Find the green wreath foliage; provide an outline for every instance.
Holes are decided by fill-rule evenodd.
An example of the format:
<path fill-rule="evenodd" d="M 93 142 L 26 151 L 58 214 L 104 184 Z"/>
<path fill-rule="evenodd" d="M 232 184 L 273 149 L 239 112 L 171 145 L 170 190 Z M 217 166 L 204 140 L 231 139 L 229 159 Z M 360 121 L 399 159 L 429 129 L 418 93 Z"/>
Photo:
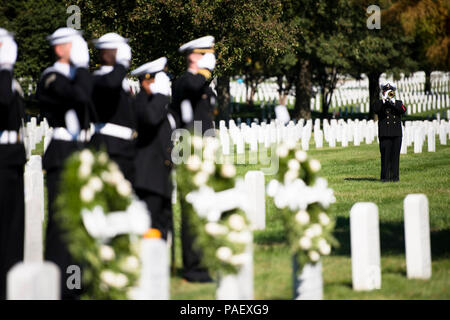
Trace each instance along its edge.
<path fill-rule="evenodd" d="M 187 194 L 198 189 L 203 186 L 209 186 L 217 193 L 234 187 L 236 170 L 233 164 L 217 162 L 218 139 L 210 137 L 203 138 L 193 135 L 180 142 L 182 151 L 189 153 L 184 156 L 186 160 L 177 166 L 176 172 L 177 186 L 180 197 L 180 203 L 182 211 L 187 217 L 189 228 L 195 236 L 194 245 L 202 251 L 201 260 L 202 264 L 209 270 L 212 276 L 219 274 L 234 274 L 238 272 L 246 257 L 244 253 L 247 244 L 252 239 L 248 221 L 243 210 L 237 209 L 223 212 L 218 222 L 210 222 L 205 218 L 198 215 L 191 204 L 185 198 Z"/>
<path fill-rule="evenodd" d="M 140 271 L 139 248 L 139 240 L 133 236 L 126 234 L 117 235 L 106 243 L 102 243 L 90 235 L 84 226 L 81 213 L 83 209 L 91 210 L 97 206 L 101 206 L 106 214 L 116 211 L 124 211 L 130 204 L 132 200 L 131 184 L 123 176 L 116 163 L 110 160 L 105 152 L 85 149 L 75 153 L 68 158 L 63 169 L 61 179 L 60 192 L 56 202 L 55 218 L 64 232 L 63 237 L 75 262 L 79 264 L 82 270 L 82 299 L 130 299 L 130 290 L 136 286 Z"/>

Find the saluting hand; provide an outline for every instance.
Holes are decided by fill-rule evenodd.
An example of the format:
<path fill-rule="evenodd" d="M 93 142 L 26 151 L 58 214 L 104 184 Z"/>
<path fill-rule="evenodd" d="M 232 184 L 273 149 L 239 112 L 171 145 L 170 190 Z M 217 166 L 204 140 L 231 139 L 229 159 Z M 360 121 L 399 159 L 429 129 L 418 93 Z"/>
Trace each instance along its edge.
<path fill-rule="evenodd" d="M 89 53 L 88 46 L 85 40 L 80 36 L 76 36 L 72 41 L 72 45 L 70 55 L 70 62 L 77 68 L 88 68 L 89 64 Z"/>
<path fill-rule="evenodd" d="M 17 57 L 17 45 L 13 38 L 11 37 L 4 37 L 1 42 L 0 51 L 0 66 L 3 68 L 13 69 L 12 68 L 16 61 Z"/>
<path fill-rule="evenodd" d="M 116 58 L 116 63 L 122 64 L 126 69 L 128 69 L 130 65 L 131 57 L 131 50 L 130 46 L 126 43 L 120 43 L 117 49 Z"/>
<path fill-rule="evenodd" d="M 153 94 L 157 94 L 158 93 L 167 96 L 169 96 L 171 92 L 171 88 L 170 81 L 169 77 L 167 76 L 165 72 L 158 72 L 155 76 L 155 81 L 149 85 L 150 89 Z"/>
<path fill-rule="evenodd" d="M 197 65 L 199 69 L 207 69 L 211 71 L 213 71 L 214 68 L 216 63 L 216 59 L 214 54 L 212 53 L 207 53 L 199 60 L 198 61 Z"/>

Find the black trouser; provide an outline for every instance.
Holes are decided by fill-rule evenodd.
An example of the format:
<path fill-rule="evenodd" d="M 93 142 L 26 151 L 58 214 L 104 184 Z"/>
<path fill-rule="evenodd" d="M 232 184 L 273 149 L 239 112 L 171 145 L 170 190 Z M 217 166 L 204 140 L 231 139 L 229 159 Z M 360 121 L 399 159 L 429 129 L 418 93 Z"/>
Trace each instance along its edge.
<path fill-rule="evenodd" d="M 67 283 L 68 278 L 73 274 L 71 272 L 67 273 L 67 268 L 71 265 L 77 265 L 81 271 L 81 266 L 74 261 L 68 249 L 65 239 L 63 238 L 64 233 L 59 224 L 55 219 L 54 215 L 55 209 L 55 202 L 58 192 L 60 182 L 61 168 L 57 167 L 47 171 L 46 178 L 48 201 L 48 214 L 45 243 L 45 260 L 54 262 L 59 267 L 61 276 L 60 278 L 61 298 L 65 300 L 79 299 L 82 290 L 68 288 Z"/>
<path fill-rule="evenodd" d="M 23 260 L 24 240 L 24 193 L 23 166 L 6 168 L 0 168 L 0 300 L 6 299 L 6 283 L 7 273 L 13 265 Z"/>
<path fill-rule="evenodd" d="M 399 166 L 400 152 L 402 140 L 402 136 L 396 136 L 394 137 L 379 137 L 379 142 L 381 157 L 381 180 L 395 181 L 399 181 Z"/>
<path fill-rule="evenodd" d="M 167 236 L 169 231 L 173 234 L 172 213 L 172 208 L 171 199 L 163 196 L 159 194 L 149 191 L 141 189 L 137 189 L 136 193 L 141 200 L 145 202 L 150 212 L 151 218 L 151 227 L 160 230 L 162 234 L 163 239 L 167 240 Z"/>
<path fill-rule="evenodd" d="M 184 195 L 179 192 L 180 197 L 181 213 L 181 234 L 182 248 L 183 270 L 183 276 L 186 280 L 191 281 L 197 281 L 201 282 L 211 280 L 207 269 L 201 265 L 201 259 L 202 255 L 201 251 L 195 248 L 195 236 L 191 230 L 191 226 L 189 222 L 189 217 L 186 208 L 187 204 L 184 199 Z"/>

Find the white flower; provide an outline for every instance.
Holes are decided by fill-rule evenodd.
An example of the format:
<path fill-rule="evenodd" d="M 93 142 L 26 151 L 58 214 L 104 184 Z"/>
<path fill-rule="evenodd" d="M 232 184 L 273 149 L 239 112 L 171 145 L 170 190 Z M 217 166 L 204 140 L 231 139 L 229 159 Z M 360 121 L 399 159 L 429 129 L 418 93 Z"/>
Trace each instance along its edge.
<path fill-rule="evenodd" d="M 289 150 L 285 145 L 281 145 L 277 148 L 276 153 L 279 157 L 283 158 L 287 156 L 289 152 Z"/>
<path fill-rule="evenodd" d="M 92 176 L 88 183 L 89 186 L 96 192 L 101 191 L 103 187 L 103 183 L 99 177 L 95 176 L 93 178 Z"/>
<path fill-rule="evenodd" d="M 304 250 L 308 250 L 311 247 L 312 243 L 311 239 L 308 237 L 307 236 L 303 236 L 299 241 L 299 243 L 300 247 Z"/>
<path fill-rule="evenodd" d="M 319 161 L 315 159 L 312 159 L 309 163 L 309 165 L 311 169 L 313 172 L 317 172 L 321 169 L 321 165 Z"/>
<path fill-rule="evenodd" d="M 329 255 L 331 251 L 331 247 L 327 242 L 325 239 L 321 239 L 320 241 L 319 239 L 318 245 L 320 253 L 324 255 Z"/>
<path fill-rule="evenodd" d="M 104 152 L 100 152 L 100 154 L 98 156 L 98 160 L 99 164 L 104 165 L 107 163 L 108 159 L 108 155 Z"/>
<path fill-rule="evenodd" d="M 251 240 L 251 236 L 250 232 L 238 232 L 232 231 L 227 235 L 227 239 L 231 242 L 238 243 L 244 243 L 242 244 L 249 243 Z"/>
<path fill-rule="evenodd" d="M 232 214 L 229 219 L 229 224 L 232 229 L 236 231 L 241 231 L 245 226 L 245 221 L 243 217 L 241 215 L 237 214 Z"/>
<path fill-rule="evenodd" d="M 270 197 L 274 197 L 277 193 L 278 190 L 280 186 L 280 182 L 279 184 L 278 180 L 272 179 L 267 186 L 267 190 L 266 188 L 267 193 Z"/>
<path fill-rule="evenodd" d="M 196 135 L 192 136 L 192 144 L 195 149 L 202 149 L 203 145 L 203 139 L 199 136 L 194 136 Z"/>
<path fill-rule="evenodd" d="M 221 260 L 227 262 L 232 256 L 232 251 L 229 247 L 225 247 L 221 246 L 223 247 L 218 248 L 216 252 L 216 257 Z"/>
<path fill-rule="evenodd" d="M 99 249 L 100 258 L 105 261 L 109 261 L 114 259 L 115 257 L 115 253 L 113 248 L 107 245 L 101 245 Z"/>
<path fill-rule="evenodd" d="M 290 159 L 288 162 L 288 166 L 289 170 L 295 171 L 299 170 L 300 166 L 300 163 L 295 159 Z"/>
<path fill-rule="evenodd" d="M 221 168 L 221 175 L 225 178 L 233 178 L 236 174 L 236 169 L 234 165 L 232 164 L 223 164 Z"/>
<path fill-rule="evenodd" d="M 196 174 L 195 175 L 193 179 L 193 183 L 197 186 L 199 187 L 205 184 L 208 180 L 209 176 L 206 172 L 201 171 Z"/>
<path fill-rule="evenodd" d="M 111 181 L 114 185 L 118 185 L 122 183 L 125 179 L 121 171 L 120 170 L 116 170 L 111 173 Z"/>
<path fill-rule="evenodd" d="M 226 226 L 216 223 L 212 222 L 208 222 L 205 226 L 205 231 L 209 234 L 214 236 L 219 235 L 223 235 L 227 233 L 228 232 L 228 228 Z"/>
<path fill-rule="evenodd" d="M 78 174 L 80 178 L 87 178 L 91 173 L 91 165 L 86 163 L 82 163 L 79 168 L 78 170 Z"/>
<path fill-rule="evenodd" d="M 113 283 L 113 286 L 117 288 L 121 288 L 125 287 L 128 283 L 128 277 L 121 273 L 115 275 L 115 279 Z"/>
<path fill-rule="evenodd" d="M 249 260 L 250 258 L 248 254 L 244 253 L 240 254 L 234 255 L 230 258 L 230 263 L 236 266 L 240 266 L 246 264 Z"/>
<path fill-rule="evenodd" d="M 80 154 L 80 160 L 82 163 L 83 164 L 92 165 L 94 162 L 94 157 L 91 151 L 87 149 L 84 149 Z"/>
<path fill-rule="evenodd" d="M 125 260 L 123 266 L 126 271 L 132 272 L 136 271 L 139 267 L 139 260 L 134 256 L 128 256 Z"/>
<path fill-rule="evenodd" d="M 115 273 L 110 270 L 105 270 L 100 273 L 100 278 L 103 282 L 109 286 L 115 287 L 118 288 L 122 288 L 126 286 L 128 282 L 128 279 L 124 274 L 120 273 Z"/>
<path fill-rule="evenodd" d="M 209 174 L 213 174 L 215 170 L 215 164 L 211 161 L 204 161 L 201 166 L 201 170 Z"/>
<path fill-rule="evenodd" d="M 187 165 L 186 163 L 187 168 L 191 171 L 196 171 L 200 168 L 201 164 L 201 162 L 200 158 L 196 155 L 191 155 L 187 160 Z"/>
<path fill-rule="evenodd" d="M 319 224 L 315 223 L 317 224 L 313 224 L 310 228 L 314 234 L 314 236 L 318 236 L 322 234 L 322 228 Z"/>
<path fill-rule="evenodd" d="M 305 230 L 305 236 L 310 237 L 308 238 L 312 238 L 315 236 L 315 232 L 314 231 L 311 227 Z"/>
<path fill-rule="evenodd" d="M 127 180 L 123 180 L 121 183 L 117 184 L 116 189 L 119 194 L 124 197 L 127 197 L 131 195 L 132 190 L 131 183 Z"/>
<path fill-rule="evenodd" d="M 295 155 L 296 159 L 300 162 L 304 162 L 307 158 L 307 154 L 306 152 L 302 150 L 297 150 L 299 151 L 296 151 Z"/>
<path fill-rule="evenodd" d="M 330 223 L 330 219 L 326 213 L 322 212 L 318 214 L 319 221 L 320 223 L 325 226 L 329 224 Z"/>
<path fill-rule="evenodd" d="M 311 261 L 316 262 L 320 259 L 320 256 L 318 252 L 313 250 L 314 251 L 310 251 L 309 254 L 308 254 Z"/>
<path fill-rule="evenodd" d="M 93 189 L 88 185 L 86 185 L 82 187 L 80 193 L 81 200 L 84 202 L 89 202 L 93 200 L 95 193 Z"/>
<path fill-rule="evenodd" d="M 287 182 L 291 182 L 295 180 L 298 176 L 298 171 L 295 171 L 289 170 L 285 173 L 284 177 L 284 181 Z"/>
<path fill-rule="evenodd" d="M 103 171 L 100 175 L 101 179 L 109 184 L 112 184 L 112 175 L 111 173 L 107 171 Z"/>
<path fill-rule="evenodd" d="M 307 211 L 303 210 L 299 210 L 295 216 L 295 220 L 301 225 L 305 225 L 309 223 L 310 219 L 310 217 Z"/>
<path fill-rule="evenodd" d="M 119 167 L 118 166 L 115 162 L 110 162 L 108 165 L 108 170 L 112 173 L 117 172 L 115 171 L 120 171 Z"/>

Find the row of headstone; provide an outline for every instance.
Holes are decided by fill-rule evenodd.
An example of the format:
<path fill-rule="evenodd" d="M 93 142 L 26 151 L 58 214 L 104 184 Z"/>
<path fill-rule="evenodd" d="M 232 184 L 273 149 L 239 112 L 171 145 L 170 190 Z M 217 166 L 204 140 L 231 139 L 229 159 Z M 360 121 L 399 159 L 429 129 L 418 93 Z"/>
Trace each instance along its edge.
<path fill-rule="evenodd" d="M 357 291 L 366 290 L 381 289 L 380 237 L 378 208 L 374 203 L 366 202 L 360 202 L 353 205 L 350 214 L 351 242 L 352 277 L 353 289 Z M 423 194 L 408 194 L 404 200 L 404 223 L 405 237 L 406 257 L 407 277 L 411 279 L 429 279 L 432 273 L 428 204 L 427 197 Z"/>
<path fill-rule="evenodd" d="M 300 143 L 303 150 L 308 150 L 312 135 L 316 148 L 322 148 L 325 141 L 331 148 L 339 146 L 346 147 L 353 143 L 356 147 L 362 143 L 371 144 L 378 139 L 378 124 L 372 120 L 331 119 L 330 121 L 317 119 L 313 121 L 301 119 L 295 123 L 291 121 L 285 124 L 278 120 L 260 123 L 252 122 L 249 127 L 245 122 L 238 125 L 233 120 L 229 121 L 228 129 L 224 120 L 220 121 L 218 134 L 222 149 L 222 155 L 244 155 L 247 148 L 253 153 L 263 148 L 268 149 L 274 144 L 286 142 Z M 406 121 L 403 127 L 403 146 L 401 153 L 406 153 L 408 148 L 414 143 L 414 153 L 422 152 L 424 142 L 428 139 L 428 152 L 436 152 L 436 135 L 439 135 L 440 144 L 445 145 L 450 137 L 450 121 L 442 120 L 426 121 Z"/>

